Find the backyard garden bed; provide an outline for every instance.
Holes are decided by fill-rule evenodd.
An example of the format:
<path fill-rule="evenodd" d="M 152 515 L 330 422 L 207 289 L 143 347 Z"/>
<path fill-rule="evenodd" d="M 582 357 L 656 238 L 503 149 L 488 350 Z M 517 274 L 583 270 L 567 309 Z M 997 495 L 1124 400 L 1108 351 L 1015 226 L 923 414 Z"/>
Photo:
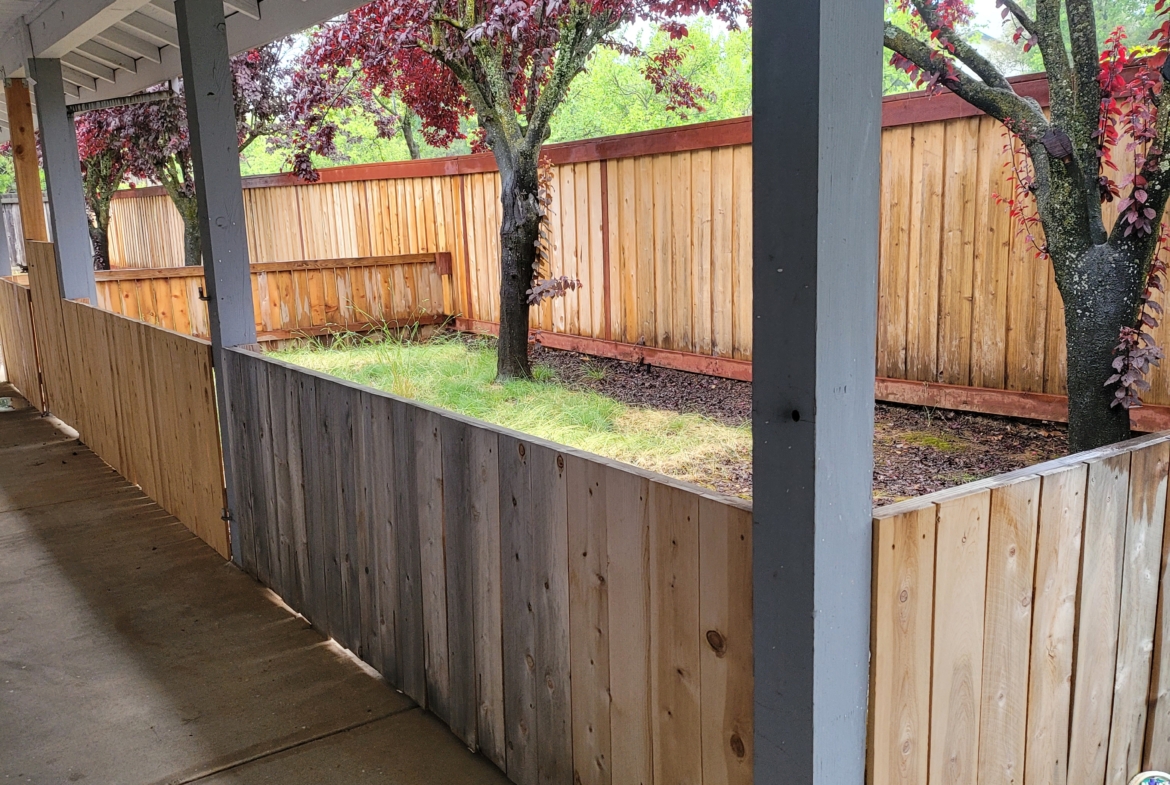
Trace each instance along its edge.
<path fill-rule="evenodd" d="M 739 497 L 751 497 L 751 384 L 535 346 L 532 355 L 536 379 L 495 384 L 495 353 L 491 339 L 444 332 L 425 341 L 357 339 L 278 352 L 280 359 L 648 469 Z M 1063 425 L 879 403 L 876 410 L 874 496 L 878 505 L 1006 472 L 1065 454 L 1067 434 Z"/>

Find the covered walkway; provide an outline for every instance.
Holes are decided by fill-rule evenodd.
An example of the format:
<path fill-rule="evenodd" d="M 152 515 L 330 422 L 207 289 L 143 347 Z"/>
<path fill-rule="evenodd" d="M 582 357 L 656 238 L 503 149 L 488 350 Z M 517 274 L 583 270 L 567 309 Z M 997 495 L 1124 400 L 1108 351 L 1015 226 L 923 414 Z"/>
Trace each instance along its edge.
<path fill-rule="evenodd" d="M 45 419 L 15 396 L 17 411 L 0 413 L 0 782 L 183 783 L 504 783 L 505 777 L 482 757 L 472 755 L 444 726 L 316 631 L 102 462 L 54 420 Z"/>

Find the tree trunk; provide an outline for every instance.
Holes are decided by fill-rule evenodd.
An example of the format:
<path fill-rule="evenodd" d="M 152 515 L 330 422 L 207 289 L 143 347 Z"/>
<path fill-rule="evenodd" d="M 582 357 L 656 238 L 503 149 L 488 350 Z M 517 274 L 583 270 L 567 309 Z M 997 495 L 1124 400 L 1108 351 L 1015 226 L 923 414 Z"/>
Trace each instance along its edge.
<path fill-rule="evenodd" d="M 95 270 L 103 271 L 111 269 L 110 264 L 108 224 L 104 226 L 99 222 L 90 222 L 89 231 L 93 248 L 93 262 Z"/>
<path fill-rule="evenodd" d="M 201 254 L 201 236 L 195 199 L 191 198 L 188 205 L 186 198 L 183 204 L 177 206 L 183 221 L 184 229 L 184 266 L 198 266 L 202 265 Z"/>
<path fill-rule="evenodd" d="M 400 124 L 402 134 L 406 144 L 411 160 L 417 160 L 420 158 L 420 150 L 413 126 L 415 116 L 412 111 L 404 110 Z"/>
<path fill-rule="evenodd" d="M 1131 436 L 1129 410 L 1114 405 L 1116 385 L 1105 386 L 1105 382 L 1114 372 L 1115 347 L 1119 344 L 1121 328 L 1135 325 L 1137 305 L 1145 284 L 1145 270 L 1138 259 L 1107 244 L 1092 247 L 1074 266 L 1076 273 L 1060 276 L 1060 288 L 1065 305 L 1066 341 L 1068 360 L 1067 380 L 1069 403 L 1069 445 L 1072 452 L 1079 452 L 1122 441 Z"/>
<path fill-rule="evenodd" d="M 501 200 L 503 211 L 501 230 L 501 263 L 500 318 L 497 370 L 498 379 L 532 378 L 528 354 L 529 290 L 532 284 L 540 219 L 538 209 L 538 175 L 537 152 L 515 156 L 514 161 L 498 160 L 501 177 Z"/>

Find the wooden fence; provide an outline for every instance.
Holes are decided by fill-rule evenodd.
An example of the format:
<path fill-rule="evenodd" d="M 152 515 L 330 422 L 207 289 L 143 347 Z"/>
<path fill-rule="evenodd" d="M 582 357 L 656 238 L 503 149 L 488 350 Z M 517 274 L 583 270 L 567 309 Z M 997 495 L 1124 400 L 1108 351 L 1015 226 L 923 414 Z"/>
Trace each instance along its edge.
<path fill-rule="evenodd" d="M 263 342 L 324 334 L 344 330 L 364 330 L 388 324 L 408 324 L 440 322 L 447 309 L 449 283 L 441 273 L 437 253 L 274 263 L 252 264 L 253 302 L 258 339 Z M 204 300 L 203 267 L 179 267 L 175 268 L 119 270 L 96 273 L 98 305 L 104 309 L 184 334 L 209 338 L 208 312 Z"/>
<path fill-rule="evenodd" d="M 238 498 L 246 500 L 237 512 L 244 565 L 323 631 L 357 654 L 413 699 L 442 719 L 473 749 L 479 749 L 518 783 L 750 783 L 752 758 L 751 517 L 748 506 L 641 470 L 234 349 L 226 353 Z"/>
<path fill-rule="evenodd" d="M 553 166 L 553 274 L 581 278 L 584 288 L 534 309 L 531 324 L 550 345 L 750 379 L 751 337 L 751 120 L 742 119 L 548 147 Z M 955 391 L 908 382 L 1060 396 L 1066 393 L 1063 307 L 1047 261 L 1036 259 L 1035 245 L 994 198 L 1012 193 L 1004 130 L 951 95 L 887 97 L 883 117 L 882 239 L 877 365 L 884 397 L 937 404 Z M 287 176 L 248 178 L 245 191 L 251 252 L 255 261 L 267 261 L 442 251 L 453 253 L 451 291 L 445 307 L 467 329 L 490 332 L 498 318 L 499 178 L 490 154 L 324 170 L 318 184 L 300 185 Z M 158 189 L 141 189 L 114 200 L 114 263 L 132 267 L 179 263 L 181 237 L 177 214 Z M 1035 400 L 984 394 L 972 406 L 1025 414 L 1035 409 Z M 1146 403 L 1170 406 L 1170 366 L 1154 371 Z M 1047 82 L 1034 76 L 1017 79 L 1017 89 L 1047 103 Z M 1044 399 L 1039 416 L 1059 418 L 1063 400 Z M 1154 331 L 1164 346 L 1170 344 L 1170 324 Z"/>
<path fill-rule="evenodd" d="M 37 367 L 26 334 L 35 333 L 46 396 L 40 405 L 77 430 L 82 441 L 130 482 L 135 484 L 225 557 L 230 554 L 227 525 L 223 519 L 224 497 L 223 473 L 209 343 L 110 313 L 87 304 L 59 299 L 53 244 L 28 241 L 26 245 L 32 301 L 30 326 L 24 286 L 0 281 L 0 320 L 6 364 L 26 369 Z M 35 405 L 38 399 L 31 377 L 19 378 L 9 378 Z"/>
<path fill-rule="evenodd" d="M 1170 434 L 1162 434 L 1036 466 L 1003 476 L 876 510 L 869 781 L 872 785 L 954 783 L 1027 783 L 1031 785 L 1123 785 L 1141 769 L 1170 769 L 1170 564 L 1165 520 Z"/>
<path fill-rule="evenodd" d="M 31 405 L 39 410 L 43 409 L 41 382 L 32 327 L 30 293 L 28 288 L 8 279 L 0 279 L 0 351 L 3 355 L 7 379 L 21 392 Z"/>

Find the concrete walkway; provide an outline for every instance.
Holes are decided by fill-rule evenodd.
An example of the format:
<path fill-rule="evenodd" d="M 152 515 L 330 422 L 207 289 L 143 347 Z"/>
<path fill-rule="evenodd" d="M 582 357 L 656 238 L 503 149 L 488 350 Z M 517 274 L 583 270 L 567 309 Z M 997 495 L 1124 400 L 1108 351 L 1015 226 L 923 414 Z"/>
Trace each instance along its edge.
<path fill-rule="evenodd" d="M 471 754 L 443 725 L 311 629 L 256 582 L 230 565 L 60 428 L 28 409 L 0 414 L 0 783 L 92 783 L 99 785 L 170 783 L 245 784 L 358 783 L 503 783 L 507 780 L 484 758 Z"/>

